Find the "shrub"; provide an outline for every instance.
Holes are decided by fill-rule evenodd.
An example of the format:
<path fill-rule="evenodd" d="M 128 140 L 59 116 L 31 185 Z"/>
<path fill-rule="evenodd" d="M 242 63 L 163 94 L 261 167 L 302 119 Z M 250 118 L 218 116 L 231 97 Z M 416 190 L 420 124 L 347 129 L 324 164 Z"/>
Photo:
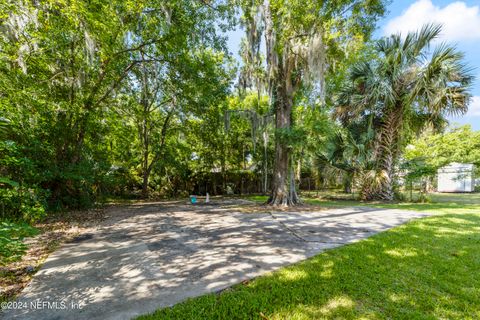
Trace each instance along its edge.
<path fill-rule="evenodd" d="M 23 221 L 32 223 L 39 220 L 45 216 L 45 207 L 46 191 L 37 187 L 23 187 L 13 181 L 4 178 L 0 178 L 0 213 L 2 218 L 14 221 Z"/>
<path fill-rule="evenodd" d="M 26 252 L 27 246 L 23 242 L 24 238 L 38 234 L 38 230 L 32 227 L 25 223 L 17 223 L 6 221 L 2 221 L 4 222 L 0 222 L 0 265 L 13 261 L 17 260 Z"/>

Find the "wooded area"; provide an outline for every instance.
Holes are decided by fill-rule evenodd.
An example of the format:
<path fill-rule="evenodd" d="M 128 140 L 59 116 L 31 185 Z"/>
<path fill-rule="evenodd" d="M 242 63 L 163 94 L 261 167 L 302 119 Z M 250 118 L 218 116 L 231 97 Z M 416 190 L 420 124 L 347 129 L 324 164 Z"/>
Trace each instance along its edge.
<path fill-rule="evenodd" d="M 187 0 L 153 1 L 116 0 L 112 1 L 49 0 L 23 3 L 8 1 L 0 4 L 0 196 L 2 217 L 14 220 L 34 221 L 44 216 L 46 211 L 88 207 L 112 197 L 157 198 L 186 197 L 190 194 L 225 194 L 262 193 L 270 195 L 269 203 L 273 205 L 294 205 L 299 201 L 298 188 L 312 189 L 343 186 L 346 192 L 356 191 L 363 200 L 393 200 L 402 184 L 397 176 L 410 165 L 410 177 L 419 177 L 452 160 L 451 151 L 444 151 L 444 160 L 425 164 L 423 147 L 403 153 L 417 136 L 441 140 L 432 134 L 446 129 L 446 115 L 466 113 L 470 98 L 469 87 L 473 78 L 459 51 L 447 44 L 431 46 L 441 31 L 441 26 L 429 25 L 405 36 L 396 35 L 378 40 L 371 39 L 377 20 L 385 13 L 385 0 L 304 1 L 191 1 Z M 226 46 L 226 32 L 238 28 L 245 31 L 240 53 L 241 62 L 236 62 Z M 465 148 L 479 149 L 478 133 Z M 454 131 L 474 135 L 465 128 Z"/>

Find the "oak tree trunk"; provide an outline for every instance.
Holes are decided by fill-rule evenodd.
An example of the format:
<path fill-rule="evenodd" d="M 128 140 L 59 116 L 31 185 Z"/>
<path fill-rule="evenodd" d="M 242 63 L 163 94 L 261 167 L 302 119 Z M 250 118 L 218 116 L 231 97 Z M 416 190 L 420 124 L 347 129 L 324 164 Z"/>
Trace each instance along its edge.
<path fill-rule="evenodd" d="M 279 86 L 276 91 L 276 99 L 274 100 L 276 128 L 275 157 L 273 173 L 272 190 L 269 198 L 267 202 L 270 205 L 276 205 L 287 206 L 297 204 L 299 201 L 297 193 L 295 189 L 294 179 L 289 179 L 290 160 L 290 152 L 289 147 L 279 134 L 281 132 L 290 129 L 291 125 L 291 117 L 293 101 L 293 97 L 288 94 L 288 90 L 282 86 Z"/>
<path fill-rule="evenodd" d="M 275 31 L 274 15 L 269 0 L 264 0 L 263 9 L 263 15 L 265 27 L 265 35 L 266 57 L 268 68 L 269 87 L 272 95 L 273 106 L 275 110 L 275 157 L 271 193 L 267 203 L 271 205 L 280 205 L 285 206 L 297 204 L 299 201 L 295 187 L 293 170 L 290 148 L 285 138 L 284 134 L 290 130 L 291 126 L 293 100 L 295 92 L 299 89 L 301 82 L 301 72 L 296 71 L 297 61 L 288 42 L 278 46 L 277 38 L 278 34 Z"/>
<path fill-rule="evenodd" d="M 145 170 L 142 175 L 142 197 L 144 198 L 148 198 L 149 194 L 148 189 L 149 180 L 150 172 L 147 170 Z"/>

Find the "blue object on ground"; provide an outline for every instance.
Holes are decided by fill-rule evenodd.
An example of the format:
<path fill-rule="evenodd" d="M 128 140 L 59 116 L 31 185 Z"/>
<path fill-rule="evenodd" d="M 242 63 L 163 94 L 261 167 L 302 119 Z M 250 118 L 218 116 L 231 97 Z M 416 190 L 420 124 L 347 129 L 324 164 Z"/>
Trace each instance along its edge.
<path fill-rule="evenodd" d="M 195 195 L 191 195 L 190 198 L 191 204 L 195 204 L 197 201 L 197 197 Z"/>

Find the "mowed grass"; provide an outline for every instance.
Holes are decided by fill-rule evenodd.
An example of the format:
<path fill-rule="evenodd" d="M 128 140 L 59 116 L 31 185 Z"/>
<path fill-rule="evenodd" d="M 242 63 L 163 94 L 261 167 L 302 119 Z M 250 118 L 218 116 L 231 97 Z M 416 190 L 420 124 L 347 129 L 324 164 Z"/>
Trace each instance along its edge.
<path fill-rule="evenodd" d="M 187 300 L 170 308 L 161 309 L 153 314 L 140 317 L 140 319 L 480 319 L 480 202 L 465 203 L 459 200 L 424 204 L 367 204 L 371 206 L 391 207 L 427 211 L 437 214 L 427 218 L 416 220 L 356 243 L 327 251 L 305 261 L 279 270 L 217 294 L 211 294 Z M 309 203 L 321 203 L 327 206 L 337 206 L 342 204 L 308 198 Z M 354 205 L 368 205 L 353 201 Z"/>
<path fill-rule="evenodd" d="M 480 212 L 480 193 L 465 194 L 437 193 L 429 194 L 427 198 L 431 201 L 427 203 L 397 202 L 399 203 L 370 202 L 364 202 L 352 200 L 345 200 L 341 199 L 337 200 L 333 200 L 330 198 L 333 193 L 328 193 L 326 198 L 322 193 L 319 197 L 302 197 L 302 201 L 307 204 L 330 208 L 352 206 L 361 206 L 410 210 L 427 212 L 435 214 L 444 214 L 451 213 L 456 214 L 476 212 Z M 265 203 L 268 197 L 266 196 L 260 196 L 249 196 L 248 199 L 259 203 Z"/>

